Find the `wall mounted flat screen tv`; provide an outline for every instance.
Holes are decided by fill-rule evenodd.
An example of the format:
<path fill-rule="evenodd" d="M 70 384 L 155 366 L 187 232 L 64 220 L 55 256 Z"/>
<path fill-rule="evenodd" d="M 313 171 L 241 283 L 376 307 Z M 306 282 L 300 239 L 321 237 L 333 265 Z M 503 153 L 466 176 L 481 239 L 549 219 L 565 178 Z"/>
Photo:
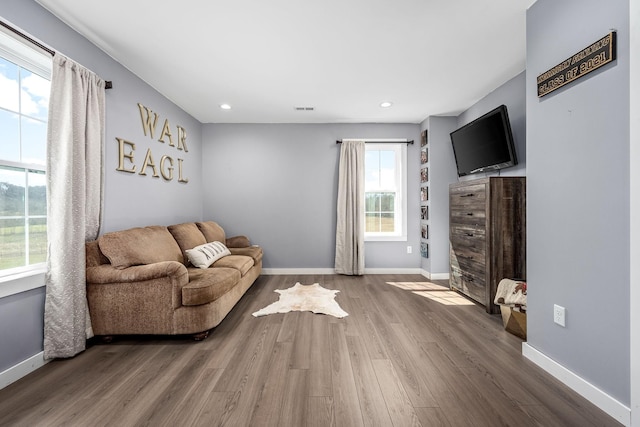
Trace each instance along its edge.
<path fill-rule="evenodd" d="M 513 138 L 506 105 L 502 105 L 449 134 L 450 136 L 459 176 L 511 167 L 516 165 L 517 161 Z"/>

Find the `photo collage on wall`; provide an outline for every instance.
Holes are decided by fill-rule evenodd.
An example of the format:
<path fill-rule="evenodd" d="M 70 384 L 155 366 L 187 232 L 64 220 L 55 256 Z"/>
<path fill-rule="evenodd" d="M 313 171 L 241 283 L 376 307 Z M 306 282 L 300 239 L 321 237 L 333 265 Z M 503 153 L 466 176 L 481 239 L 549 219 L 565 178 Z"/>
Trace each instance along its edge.
<path fill-rule="evenodd" d="M 427 129 L 421 132 L 420 159 L 420 199 L 421 219 L 420 223 L 421 231 L 421 237 L 420 252 L 422 257 L 427 258 L 429 257 L 429 246 L 428 242 L 429 236 L 429 226 L 428 222 L 429 218 L 429 173 L 428 166 L 429 162 L 428 147 L 428 140 Z"/>

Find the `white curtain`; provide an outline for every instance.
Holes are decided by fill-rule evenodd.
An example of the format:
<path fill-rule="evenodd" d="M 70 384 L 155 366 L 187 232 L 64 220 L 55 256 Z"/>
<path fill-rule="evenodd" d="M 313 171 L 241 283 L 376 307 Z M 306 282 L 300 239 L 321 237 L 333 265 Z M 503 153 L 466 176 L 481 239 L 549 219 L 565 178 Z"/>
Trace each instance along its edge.
<path fill-rule="evenodd" d="M 93 335 L 91 328 L 86 298 L 85 257 L 85 241 L 95 239 L 99 233 L 103 194 L 103 179 L 102 164 L 105 122 L 105 82 L 92 72 L 69 59 L 56 53 L 53 59 L 47 142 L 47 227 L 48 243 L 44 329 L 44 355 L 45 359 L 71 357 L 85 349 L 87 338 Z"/>
<path fill-rule="evenodd" d="M 336 248 L 335 263 L 335 270 L 337 274 L 354 275 L 364 275 L 364 170 L 365 142 L 361 140 L 343 140 L 340 155 L 337 208 Z"/>

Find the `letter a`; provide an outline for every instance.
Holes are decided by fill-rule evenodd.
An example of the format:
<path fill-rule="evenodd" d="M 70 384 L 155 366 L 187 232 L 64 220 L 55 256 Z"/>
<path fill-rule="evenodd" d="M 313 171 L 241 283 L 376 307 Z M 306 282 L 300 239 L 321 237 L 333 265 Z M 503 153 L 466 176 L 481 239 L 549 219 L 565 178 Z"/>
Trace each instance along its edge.
<path fill-rule="evenodd" d="M 153 173 L 153 177 L 157 178 L 159 177 L 156 165 L 155 164 L 152 156 L 151 149 L 148 149 L 142 166 L 140 171 L 139 174 L 140 175 L 146 176 L 146 169 L 151 166 Z"/>
<path fill-rule="evenodd" d="M 157 141 L 165 143 L 164 138 L 166 136 L 168 136 L 169 140 L 169 146 L 170 146 L 174 147 L 174 143 L 173 141 L 169 123 L 168 119 L 166 119 L 164 123 L 164 124 L 160 138 Z"/>

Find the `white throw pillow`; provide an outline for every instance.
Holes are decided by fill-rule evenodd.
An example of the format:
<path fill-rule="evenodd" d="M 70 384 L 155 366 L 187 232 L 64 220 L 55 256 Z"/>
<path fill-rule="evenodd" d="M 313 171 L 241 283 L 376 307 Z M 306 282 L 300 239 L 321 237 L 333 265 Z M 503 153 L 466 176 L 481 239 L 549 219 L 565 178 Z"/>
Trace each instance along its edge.
<path fill-rule="evenodd" d="M 221 242 L 216 241 L 197 246 L 194 248 L 185 251 L 190 262 L 195 266 L 204 269 L 208 268 L 212 264 L 219 259 L 223 257 L 231 254 L 229 249 Z"/>

